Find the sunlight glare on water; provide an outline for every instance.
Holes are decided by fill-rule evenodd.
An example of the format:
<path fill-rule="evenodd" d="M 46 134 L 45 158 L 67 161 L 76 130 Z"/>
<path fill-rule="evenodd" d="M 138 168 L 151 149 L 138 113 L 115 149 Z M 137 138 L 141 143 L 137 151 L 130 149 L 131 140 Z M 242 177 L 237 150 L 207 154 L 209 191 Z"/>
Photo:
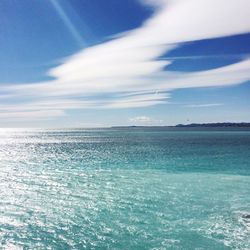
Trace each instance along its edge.
<path fill-rule="evenodd" d="M 250 133 L 246 131 L 227 132 L 135 130 L 95 129 L 97 130 L 0 130 L 0 138 L 0 244 L 3 249 L 155 249 L 249 249 L 250 220 L 246 217 L 250 212 L 250 181 L 249 177 L 250 143 Z"/>

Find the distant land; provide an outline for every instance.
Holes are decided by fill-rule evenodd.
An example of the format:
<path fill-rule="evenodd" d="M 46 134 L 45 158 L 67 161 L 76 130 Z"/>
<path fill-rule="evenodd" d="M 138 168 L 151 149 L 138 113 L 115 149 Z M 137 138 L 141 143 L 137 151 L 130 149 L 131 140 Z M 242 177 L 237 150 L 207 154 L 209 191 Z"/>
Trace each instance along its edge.
<path fill-rule="evenodd" d="M 183 124 L 179 124 L 173 127 L 250 127 L 250 123 L 243 122 L 239 123 L 224 122 L 222 123 L 199 123 Z"/>
<path fill-rule="evenodd" d="M 176 128 L 189 127 L 203 127 L 220 128 L 226 127 L 229 128 L 250 128 L 250 123 L 244 122 L 238 123 L 228 122 L 224 122 L 222 123 L 200 123 L 182 124 L 178 124 L 174 126 L 138 126 L 132 125 L 134 126 L 112 126 L 112 128 L 139 128 L 154 127 L 165 128 L 163 127 L 169 128 L 178 127 Z"/>

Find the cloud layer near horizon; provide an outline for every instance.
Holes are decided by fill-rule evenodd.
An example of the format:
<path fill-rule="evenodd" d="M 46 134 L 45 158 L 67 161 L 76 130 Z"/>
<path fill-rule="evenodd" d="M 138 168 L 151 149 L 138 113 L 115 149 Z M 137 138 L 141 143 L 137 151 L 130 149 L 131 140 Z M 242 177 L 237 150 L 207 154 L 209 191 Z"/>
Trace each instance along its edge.
<path fill-rule="evenodd" d="M 246 59 L 238 63 L 215 69 L 190 73 L 168 71 L 167 66 L 171 64 L 170 60 L 158 59 L 163 55 L 175 48 L 184 42 L 228 36 L 250 32 L 250 0 L 245 0 L 150 0 L 142 2 L 153 5 L 156 11 L 153 16 L 144 22 L 141 27 L 119 35 L 112 40 L 95 46 L 84 49 L 68 58 L 59 66 L 51 69 L 48 73 L 55 80 L 33 84 L 3 85 L 0 99 L 8 100 L 9 103 L 13 100 L 24 100 L 20 104 L 0 104 L 0 117 L 10 117 L 19 112 L 18 117 L 24 117 L 36 113 L 35 118 L 41 114 L 44 118 L 46 110 L 48 118 L 56 115 L 64 115 L 66 110 L 90 108 L 124 108 L 141 107 L 165 103 L 170 96 L 167 92 L 175 89 L 184 88 L 218 86 L 237 84 L 250 80 L 250 59 Z"/>

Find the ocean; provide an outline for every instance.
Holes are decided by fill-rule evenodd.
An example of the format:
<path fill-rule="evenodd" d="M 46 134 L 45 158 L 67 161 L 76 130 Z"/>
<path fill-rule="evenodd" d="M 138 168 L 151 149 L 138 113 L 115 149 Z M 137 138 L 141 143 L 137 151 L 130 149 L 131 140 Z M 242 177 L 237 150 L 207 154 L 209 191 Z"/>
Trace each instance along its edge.
<path fill-rule="evenodd" d="M 0 249 L 122 249 L 126 250 L 135 249 L 250 249 L 250 129 L 198 128 L 110 128 L 106 129 L 59 129 L 49 130 L 27 129 L 0 129 Z"/>

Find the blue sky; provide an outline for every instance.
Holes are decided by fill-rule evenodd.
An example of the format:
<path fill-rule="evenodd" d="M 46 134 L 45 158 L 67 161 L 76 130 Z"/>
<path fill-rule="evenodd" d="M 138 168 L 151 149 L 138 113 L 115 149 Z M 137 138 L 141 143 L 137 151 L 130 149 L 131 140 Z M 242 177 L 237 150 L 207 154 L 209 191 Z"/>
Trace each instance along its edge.
<path fill-rule="evenodd" d="M 172 125 L 180 123 L 204 122 L 243 121 L 250 122 L 250 2 L 246 0 L 163 0 L 41 0 L 32 1 L 28 0 L 1 0 L 0 5 L 0 119 L 2 127 L 89 127 L 119 125 Z"/>

